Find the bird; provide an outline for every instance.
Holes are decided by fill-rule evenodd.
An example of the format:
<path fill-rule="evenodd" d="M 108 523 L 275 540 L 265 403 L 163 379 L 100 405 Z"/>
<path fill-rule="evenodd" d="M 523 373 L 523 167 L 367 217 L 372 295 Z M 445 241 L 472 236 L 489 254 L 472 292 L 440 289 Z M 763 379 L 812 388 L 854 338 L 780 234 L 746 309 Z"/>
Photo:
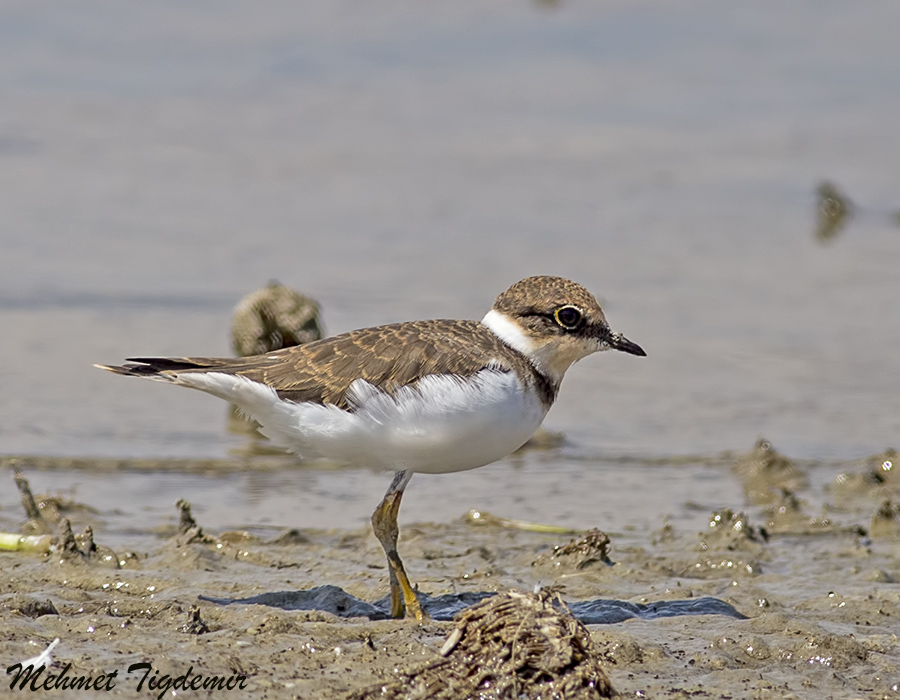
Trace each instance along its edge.
<path fill-rule="evenodd" d="M 95 365 L 104 370 L 200 390 L 234 404 L 260 424 L 260 431 L 275 443 L 306 459 L 321 458 L 395 472 L 387 491 L 371 517 L 372 526 L 386 556 L 390 582 L 392 617 L 428 618 L 409 579 L 397 549 L 399 530 L 397 520 L 402 496 L 414 473 L 447 473 L 478 468 L 505 457 L 523 445 L 542 422 L 557 397 L 563 377 L 573 363 L 596 352 L 613 349 L 637 356 L 647 355 L 641 347 L 610 328 L 599 302 L 584 286 L 565 278 L 545 275 L 523 278 L 501 293 L 481 321 L 444 319 L 402 322 L 356 330 L 293 347 L 241 358 L 179 357 L 134 357 L 119 365 Z"/>

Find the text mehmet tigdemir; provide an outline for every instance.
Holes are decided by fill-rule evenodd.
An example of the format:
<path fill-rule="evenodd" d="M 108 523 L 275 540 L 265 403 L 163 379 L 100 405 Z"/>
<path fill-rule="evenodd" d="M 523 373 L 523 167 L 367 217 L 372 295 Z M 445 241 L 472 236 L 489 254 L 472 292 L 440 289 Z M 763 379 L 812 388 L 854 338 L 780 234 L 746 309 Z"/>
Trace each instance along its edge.
<path fill-rule="evenodd" d="M 137 674 L 128 680 L 118 679 L 119 670 L 92 676 L 77 676 L 71 673 L 71 663 L 67 664 L 59 674 L 46 673 L 46 665 L 35 666 L 29 662 L 25 667 L 20 662 L 7 667 L 7 675 L 13 676 L 9 686 L 11 690 L 30 691 L 78 690 L 109 691 L 116 687 L 118 681 L 135 684 L 136 691 L 157 691 L 159 700 L 170 690 L 221 691 L 246 688 L 247 677 L 241 674 L 221 675 L 209 675 L 195 674 L 191 665 L 182 675 L 160 674 L 159 669 L 154 669 L 150 663 L 142 662 L 131 664 L 127 669 L 127 674 Z"/>

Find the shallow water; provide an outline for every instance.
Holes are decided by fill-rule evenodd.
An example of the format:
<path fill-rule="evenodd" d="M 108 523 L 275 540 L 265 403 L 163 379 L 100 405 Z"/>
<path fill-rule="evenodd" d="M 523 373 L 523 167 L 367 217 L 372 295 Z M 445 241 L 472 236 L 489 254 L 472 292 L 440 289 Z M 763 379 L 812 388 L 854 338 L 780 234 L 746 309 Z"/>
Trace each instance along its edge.
<path fill-rule="evenodd" d="M 20 458 L 13 461 L 28 476 L 33 491 L 74 500 L 99 510 L 105 521 L 106 538 L 111 547 L 121 546 L 117 538 L 138 531 L 149 531 L 165 522 L 176 522 L 175 500 L 186 497 L 207 526 L 217 530 L 238 528 L 263 533 L 275 528 L 364 528 L 390 480 L 390 475 L 359 469 L 312 469 L 262 461 L 190 462 L 170 468 L 166 464 L 81 461 L 74 470 L 63 460 L 31 460 Z M 712 463 L 656 464 L 643 462 L 588 464 L 555 451 L 523 453 L 493 466 L 466 473 L 415 476 L 407 490 L 401 513 L 401 522 L 446 522 L 461 517 L 471 509 L 486 511 L 508 518 L 551 524 L 576 531 L 596 527 L 618 533 L 638 529 L 644 531 L 661 526 L 665 515 L 674 526 L 688 526 L 720 505 L 742 501 L 741 486 L 723 466 L 723 459 Z M 15 511 L 19 498 L 10 481 L 0 505 Z M 648 486 L 664 477 L 666 489 L 653 489 Z"/>
<path fill-rule="evenodd" d="M 411 5 L 359 12 L 339 4 L 273 4 L 265 15 L 236 3 L 116 5 L 88 2 L 75 12 L 63 3 L 7 5 L 2 11 L 0 177 L 6 200 L 0 216 L 0 382 L 0 451 L 6 453 L 113 456 L 222 456 L 237 443 L 223 434 L 220 404 L 206 397 L 104 375 L 90 366 L 139 354 L 226 354 L 230 307 L 273 277 L 320 298 L 330 332 L 410 318 L 482 316 L 497 293 L 528 273 L 565 274 L 583 283 L 603 299 L 612 325 L 647 348 L 649 359 L 608 355 L 590 358 L 573 368 L 547 424 L 564 431 L 583 455 L 661 456 L 742 449 L 763 433 L 794 456 L 850 458 L 892 445 L 898 434 L 900 231 L 890 220 L 900 168 L 898 50 L 892 29 L 900 11 L 892 2 L 873 3 L 864 14 L 839 4 L 803 3 L 763 10 L 699 2 L 684 10 L 606 5 L 509 3 L 487 10 L 473 3 L 435 12 Z M 834 179 L 859 205 L 846 230 L 827 247 L 814 240 L 814 187 L 821 178 Z"/>
<path fill-rule="evenodd" d="M 388 475 L 246 455 L 247 437 L 227 431 L 227 408 L 208 396 L 106 374 L 90 367 L 136 355 L 226 354 L 230 310 L 242 296 L 274 278 L 319 298 L 329 332 L 427 316 L 479 318 L 507 285 L 529 274 L 561 274 L 580 281 L 601 298 L 612 326 L 648 350 L 647 359 L 608 353 L 573 366 L 546 424 L 566 437 L 558 449 L 525 452 L 475 472 L 414 478 L 400 516 L 412 543 L 430 537 L 451 554 L 481 540 L 457 520 L 471 508 L 581 530 L 597 526 L 610 533 L 631 572 L 618 583 L 594 571 L 611 596 L 639 602 L 676 584 L 655 559 L 684 556 L 651 544 L 665 520 L 684 539 L 707 527 L 711 512 L 728 507 L 760 524 L 768 517 L 730 467 L 762 435 L 799 463 L 806 481 L 798 490 L 808 518 L 832 517 L 841 530 L 815 540 L 793 531 L 768 548 L 762 574 L 745 580 L 813 631 L 862 636 L 848 615 L 833 621 L 826 594 L 847 582 L 856 605 L 896 595 L 899 576 L 893 539 L 878 539 L 868 555 L 848 528 L 871 526 L 877 498 L 838 508 L 828 486 L 857 459 L 899 443 L 900 231 L 892 215 L 900 208 L 899 5 L 886 1 L 857 6 L 813 1 L 741 7 L 701 1 L 684 8 L 623 3 L 458 3 L 442 8 L 396 3 L 368 9 L 342 3 L 268 3 L 266 13 L 239 3 L 5 3 L 0 12 L 0 455 L 16 455 L 36 492 L 63 495 L 98 511 L 85 518 L 107 546 L 153 553 L 176 522 L 175 499 L 186 498 L 211 532 L 240 528 L 265 538 L 285 528 L 342 529 L 322 552 L 342 555 L 341 537 L 362 539 Z M 821 179 L 833 179 L 855 204 L 845 228 L 826 245 L 816 241 L 814 190 Z M 338 564 L 303 579 L 349 586 L 372 599 L 384 594 L 382 571 L 360 573 L 358 563 Z M 692 649 L 703 666 L 705 644 L 724 645 L 702 630 L 644 621 L 628 629 Z M 528 552 L 506 566 L 505 586 L 546 584 L 553 574 L 531 574 L 532 552 L 552 545 L 540 537 L 512 543 Z M 22 516 L 11 480 L 0 479 L 0 526 L 17 529 Z M 776 675 L 794 691 L 816 681 L 808 667 L 786 665 Z M 236 598 L 272 589 L 262 564 L 245 578 Z M 729 599 L 725 573 L 696 587 L 698 594 Z M 424 589 L 437 594 L 445 584 L 438 560 L 428 560 Z M 210 584 L 195 572 L 177 598 L 182 603 Z M 162 581 L 182 573 L 172 558 L 154 562 Z M 478 563 L 472 552 L 446 575 L 453 581 Z M 78 596 L 47 584 L 42 589 L 67 601 Z M 753 599 L 752 589 L 732 598 L 739 608 Z"/>

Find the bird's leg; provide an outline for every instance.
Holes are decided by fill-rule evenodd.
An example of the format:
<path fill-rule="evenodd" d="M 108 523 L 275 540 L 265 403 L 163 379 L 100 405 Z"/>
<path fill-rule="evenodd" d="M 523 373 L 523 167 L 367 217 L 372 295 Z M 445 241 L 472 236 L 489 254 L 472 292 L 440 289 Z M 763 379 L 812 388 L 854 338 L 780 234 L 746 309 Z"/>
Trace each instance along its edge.
<path fill-rule="evenodd" d="M 415 617 L 418 622 L 428 619 L 410 583 L 397 550 L 397 545 L 399 530 L 397 521 L 402 495 L 413 474 L 408 471 L 397 471 L 383 499 L 372 515 L 373 529 L 387 556 L 391 590 L 391 615 L 395 618 L 403 617 L 405 608 L 407 616 Z"/>

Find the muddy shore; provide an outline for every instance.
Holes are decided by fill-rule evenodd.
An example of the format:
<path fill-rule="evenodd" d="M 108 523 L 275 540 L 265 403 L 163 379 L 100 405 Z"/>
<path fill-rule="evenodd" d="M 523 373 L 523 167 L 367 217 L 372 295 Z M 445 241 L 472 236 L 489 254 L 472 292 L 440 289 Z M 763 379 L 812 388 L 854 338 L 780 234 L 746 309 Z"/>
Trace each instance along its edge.
<path fill-rule="evenodd" d="M 661 698 L 900 698 L 900 514 L 900 476 L 894 451 L 846 464 L 796 463 L 761 441 L 749 454 L 717 457 L 713 471 L 741 485 L 745 498 L 709 511 L 689 502 L 696 528 L 667 525 L 610 532 L 609 539 L 581 532 L 537 532 L 466 515 L 449 521 L 403 524 L 400 549 L 422 593 L 475 601 L 474 594 L 533 589 L 535 581 L 558 588 L 567 604 L 608 599 L 640 611 L 660 603 L 713 599 L 739 614 L 697 614 L 633 617 L 611 624 L 588 624 L 593 653 L 621 696 Z M 57 545 L 49 552 L 0 552 L 0 653 L 6 666 L 37 655 L 58 637 L 50 672 L 96 677 L 117 672 L 113 688 L 80 692 L 83 697 L 157 697 L 143 674 L 233 679 L 243 676 L 244 690 L 187 690 L 182 695 L 285 698 L 338 698 L 394 679 L 436 659 L 455 623 L 440 620 L 425 624 L 348 615 L 343 593 L 373 604 L 388 592 L 383 555 L 369 528 L 334 529 L 206 530 L 200 517 L 186 526 L 174 504 L 164 521 L 113 532 L 108 525 L 130 515 L 51 494 L 34 496 Z M 7 491 L 0 512 L 1 529 L 31 535 L 37 528 Z M 5 459 L 3 467 L 18 466 L 25 476 L 61 467 L 53 461 Z M 311 610 L 290 595 L 332 585 Z M 62 518 L 70 520 L 76 543 L 66 551 L 59 540 Z M 129 672 L 130 665 L 149 662 L 153 670 Z M 89 526 L 93 540 L 80 535 Z M 235 601 L 255 598 L 268 604 Z"/>

